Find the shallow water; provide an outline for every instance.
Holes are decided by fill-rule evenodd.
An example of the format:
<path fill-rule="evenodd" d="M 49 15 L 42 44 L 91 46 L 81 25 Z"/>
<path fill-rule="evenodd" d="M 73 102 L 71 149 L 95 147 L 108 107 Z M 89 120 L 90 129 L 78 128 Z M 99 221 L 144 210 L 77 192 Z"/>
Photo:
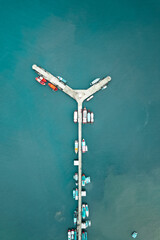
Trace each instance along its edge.
<path fill-rule="evenodd" d="M 89 204 L 92 226 L 88 231 L 88 239 L 97 240 L 124 240 L 131 239 L 130 233 L 135 229 L 139 234 L 138 239 L 159 240 L 160 232 L 160 163 L 159 159 L 160 155 L 159 141 L 160 137 L 160 98 L 159 91 L 160 83 L 159 57 L 160 28 L 160 1 L 110 1 L 82 1 L 78 3 L 73 1 L 34 1 L 1 1 L 1 35 L 0 40 L 1 50 L 0 61 L 1 75 L 1 129 L 0 148 L 1 152 L 0 169 L 0 189 L 1 193 L 0 204 L 0 238 L 4 240 L 38 240 L 67 239 L 67 229 L 73 226 L 73 211 L 76 206 L 75 202 L 72 198 L 72 190 L 74 183 L 72 177 L 75 171 L 73 160 L 75 156 L 73 149 L 74 141 L 77 137 L 77 127 L 73 122 L 73 112 L 76 108 L 76 103 L 62 92 L 53 93 L 49 88 L 41 86 L 34 80 L 36 75 L 30 67 L 34 63 L 45 68 L 55 75 L 62 75 L 72 88 L 88 88 L 90 81 L 97 77 L 103 77 L 110 73 L 112 80 L 105 91 L 97 93 L 93 99 L 84 105 L 95 113 L 95 124 L 83 126 L 83 136 L 87 141 L 89 152 L 83 156 L 83 165 L 84 173 L 91 176 L 92 183 L 86 187 L 87 191 L 87 196 L 85 200 Z"/>

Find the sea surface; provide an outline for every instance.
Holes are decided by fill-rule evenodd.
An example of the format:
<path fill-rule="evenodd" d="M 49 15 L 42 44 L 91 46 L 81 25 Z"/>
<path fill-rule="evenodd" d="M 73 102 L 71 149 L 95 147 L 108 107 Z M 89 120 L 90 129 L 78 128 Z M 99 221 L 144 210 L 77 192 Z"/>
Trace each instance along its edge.
<path fill-rule="evenodd" d="M 88 229 L 88 240 L 129 240 L 134 230 L 138 232 L 137 240 L 160 240 L 160 0 L 154 0 L 105 0 L 94 1 L 52 0 L 4 1 L 0 0 L 0 78 L 1 82 L 0 91 L 0 116 L 1 120 L 0 133 L 0 240 L 61 240 L 67 239 L 67 229 L 73 227 L 73 212 L 77 204 L 72 197 L 72 190 L 74 186 L 73 175 L 77 169 L 73 165 L 73 161 L 76 156 L 74 152 L 74 141 L 77 137 L 77 126 L 73 121 L 73 113 L 77 106 L 75 101 L 60 91 L 55 93 L 48 87 L 41 86 L 35 80 L 36 74 L 31 67 L 33 63 L 41 66 L 56 76 L 61 75 L 68 81 L 68 85 L 75 89 L 86 89 L 94 78 L 110 75 L 112 80 L 106 90 L 96 93 L 92 101 L 83 104 L 95 114 L 95 124 L 83 126 L 83 136 L 87 142 L 89 151 L 83 157 L 83 171 L 86 175 L 91 177 L 91 184 L 86 187 L 87 197 L 83 200 L 89 204 L 92 227 Z"/>

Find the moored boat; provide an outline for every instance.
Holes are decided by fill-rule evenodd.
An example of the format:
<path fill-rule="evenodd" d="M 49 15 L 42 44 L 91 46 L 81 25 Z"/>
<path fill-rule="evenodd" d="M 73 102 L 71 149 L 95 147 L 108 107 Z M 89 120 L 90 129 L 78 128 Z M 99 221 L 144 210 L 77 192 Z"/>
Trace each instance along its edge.
<path fill-rule="evenodd" d="M 58 89 L 56 86 L 51 83 L 48 83 L 48 86 L 55 91 L 59 90 Z"/>
<path fill-rule="evenodd" d="M 85 232 L 85 240 L 87 240 L 87 232 Z"/>
<path fill-rule="evenodd" d="M 85 233 L 86 232 L 82 231 L 82 240 L 85 240 Z"/>
<path fill-rule="evenodd" d="M 82 152 L 85 153 L 86 151 L 86 143 L 84 139 L 82 141 Z"/>
<path fill-rule="evenodd" d="M 85 186 L 85 181 L 86 177 L 85 179 L 85 174 L 82 174 L 82 186 Z"/>
<path fill-rule="evenodd" d="M 57 78 L 65 84 L 68 82 L 63 78 L 61 76 L 57 76 Z"/>
<path fill-rule="evenodd" d="M 78 224 L 77 223 L 77 211 L 75 209 L 74 214 L 74 225 Z"/>
<path fill-rule="evenodd" d="M 106 84 L 103 88 L 102 86 L 102 90 L 106 89 L 107 87 L 107 86 Z"/>
<path fill-rule="evenodd" d="M 91 112 L 91 123 L 95 122 L 94 121 L 94 114 L 95 113 Z"/>
<path fill-rule="evenodd" d="M 68 240 L 71 240 L 71 230 L 68 230 Z"/>
<path fill-rule="evenodd" d="M 85 219 L 86 215 L 86 211 L 85 204 L 82 204 L 82 219 Z"/>
<path fill-rule="evenodd" d="M 90 110 L 88 110 L 87 115 L 87 122 L 90 123 L 91 121 L 91 115 Z"/>
<path fill-rule="evenodd" d="M 90 177 L 86 177 L 85 180 L 85 184 L 87 184 L 91 182 Z"/>
<path fill-rule="evenodd" d="M 89 217 L 89 211 L 88 204 L 85 205 L 86 213 L 86 217 Z"/>
<path fill-rule="evenodd" d="M 84 124 L 87 123 L 87 110 L 84 106 L 83 112 L 83 116 L 82 120 Z"/>
<path fill-rule="evenodd" d="M 78 189 L 76 187 L 75 196 L 75 200 L 78 200 Z"/>
<path fill-rule="evenodd" d="M 74 240 L 74 229 L 72 229 L 71 232 L 71 240 Z"/>
<path fill-rule="evenodd" d="M 85 148 L 85 152 L 89 151 L 88 150 L 88 146 L 86 144 Z"/>
<path fill-rule="evenodd" d="M 75 199 L 76 194 L 76 190 L 73 190 L 73 198 Z"/>
<path fill-rule="evenodd" d="M 79 141 L 75 140 L 75 152 L 77 155 L 78 151 L 78 142 Z"/>
<path fill-rule="evenodd" d="M 77 123 L 78 119 L 78 111 L 76 109 L 74 112 L 74 122 Z"/>
<path fill-rule="evenodd" d="M 78 173 L 75 173 L 75 175 L 73 177 L 75 181 L 78 181 Z"/>
<path fill-rule="evenodd" d="M 75 228 L 74 233 L 74 240 L 77 240 L 77 232 Z"/>
<path fill-rule="evenodd" d="M 85 100 L 88 101 L 89 101 L 95 96 L 91 95 L 90 97 Z"/>
<path fill-rule="evenodd" d="M 100 80 L 100 78 L 97 78 L 93 80 L 90 84 L 91 85 L 93 85 L 99 82 Z"/>
<path fill-rule="evenodd" d="M 35 78 L 37 82 L 38 82 L 42 85 L 46 85 L 46 81 L 47 83 L 46 79 L 45 79 L 41 76 L 39 76 Z"/>

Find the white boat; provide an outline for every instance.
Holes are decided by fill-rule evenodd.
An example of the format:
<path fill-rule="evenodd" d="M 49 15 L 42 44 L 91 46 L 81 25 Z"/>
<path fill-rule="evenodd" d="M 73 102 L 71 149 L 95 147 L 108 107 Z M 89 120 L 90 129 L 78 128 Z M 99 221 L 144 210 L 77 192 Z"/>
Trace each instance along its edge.
<path fill-rule="evenodd" d="M 78 119 L 78 111 L 76 109 L 74 112 L 74 122 L 77 123 Z"/>
<path fill-rule="evenodd" d="M 91 121 L 91 115 L 90 110 L 88 110 L 87 115 L 87 122 L 90 123 Z"/>
<path fill-rule="evenodd" d="M 86 101 L 90 101 L 94 96 L 93 95 L 91 96 L 90 97 L 86 99 Z"/>
<path fill-rule="evenodd" d="M 75 199 L 76 194 L 76 190 L 74 188 L 73 190 L 73 198 Z"/>
<path fill-rule="evenodd" d="M 85 153 L 86 151 L 86 143 L 84 139 L 82 141 L 82 152 Z"/>
<path fill-rule="evenodd" d="M 75 239 L 74 238 L 74 229 L 72 229 L 71 232 L 71 240 Z"/>
<path fill-rule="evenodd" d="M 86 211 L 86 217 L 89 217 L 89 211 L 88 204 L 85 205 Z"/>
<path fill-rule="evenodd" d="M 71 232 L 72 231 L 68 230 L 68 240 L 71 240 Z"/>
<path fill-rule="evenodd" d="M 102 86 L 102 90 L 106 89 L 107 87 L 107 86 L 106 84 L 103 88 Z"/>
<path fill-rule="evenodd" d="M 86 177 L 85 180 L 85 184 L 87 184 L 91 182 L 90 177 Z"/>
<path fill-rule="evenodd" d="M 87 110 L 84 106 L 83 113 L 83 120 L 82 118 L 83 122 L 83 123 L 87 123 Z"/>
<path fill-rule="evenodd" d="M 90 84 L 91 85 L 93 85 L 99 82 L 100 78 L 97 78 L 93 80 Z"/>
<path fill-rule="evenodd" d="M 82 221 L 81 227 L 82 229 L 86 229 L 86 223 L 85 222 L 83 223 Z"/>
<path fill-rule="evenodd" d="M 91 222 L 92 221 L 88 220 L 84 222 L 83 221 L 81 227 L 82 229 L 86 229 L 87 227 L 91 226 Z"/>
<path fill-rule="evenodd" d="M 38 82 L 42 85 L 46 85 L 46 81 L 47 83 L 46 79 L 45 79 L 41 76 L 39 76 L 35 78 L 37 82 Z"/>
<path fill-rule="evenodd" d="M 91 220 L 87 220 L 86 223 L 86 227 L 92 226 L 91 225 Z"/>
<path fill-rule="evenodd" d="M 73 177 L 75 181 L 78 181 L 78 173 L 75 173 L 75 175 Z"/>
<path fill-rule="evenodd" d="M 94 114 L 95 113 L 91 112 L 91 123 L 95 122 L 94 121 Z"/>
<path fill-rule="evenodd" d="M 86 144 L 85 149 L 86 153 L 88 150 L 88 146 Z"/>

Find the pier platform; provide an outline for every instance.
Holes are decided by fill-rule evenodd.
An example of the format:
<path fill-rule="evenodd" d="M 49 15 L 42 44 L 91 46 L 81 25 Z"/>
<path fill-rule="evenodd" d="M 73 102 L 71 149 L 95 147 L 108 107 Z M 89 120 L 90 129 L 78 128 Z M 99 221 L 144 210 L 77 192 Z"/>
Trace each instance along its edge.
<path fill-rule="evenodd" d="M 96 83 L 87 89 L 85 90 L 74 90 L 47 71 L 41 67 L 37 66 L 38 65 L 32 65 L 32 69 L 36 71 L 39 75 L 44 77 L 45 79 L 51 83 L 56 86 L 65 93 L 77 101 L 78 105 L 78 147 L 79 145 L 78 152 L 78 160 L 75 160 L 74 163 L 75 166 L 78 166 L 78 213 L 77 224 L 78 240 L 82 240 L 82 196 L 86 196 L 86 192 L 82 191 L 82 145 L 81 147 L 82 139 L 82 105 L 84 101 L 85 100 L 107 85 L 108 82 L 111 81 L 111 77 L 109 76 L 106 77 Z"/>

